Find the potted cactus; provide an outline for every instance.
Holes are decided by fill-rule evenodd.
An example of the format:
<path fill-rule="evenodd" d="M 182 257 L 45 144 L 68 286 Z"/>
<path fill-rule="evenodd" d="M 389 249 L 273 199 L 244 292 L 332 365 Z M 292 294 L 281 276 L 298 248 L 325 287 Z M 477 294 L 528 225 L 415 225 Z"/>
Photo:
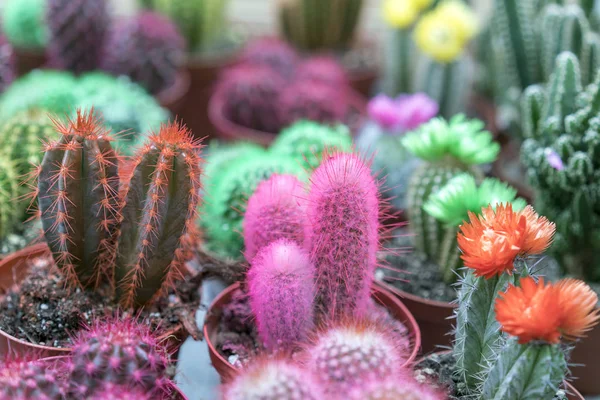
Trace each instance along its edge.
<path fill-rule="evenodd" d="M 0 35 L 0 94 L 10 85 L 15 78 L 16 74 L 16 63 L 15 54 L 13 48 L 10 43 L 7 42 L 6 38 Z"/>
<path fill-rule="evenodd" d="M 178 294 L 168 289 L 179 276 L 186 274 L 185 262 L 189 255 L 188 250 L 194 239 L 194 222 L 199 195 L 201 167 L 197 152 L 200 147 L 185 127 L 174 124 L 165 125 L 139 149 L 126 173 L 119 173 L 119 158 L 112 148 L 110 134 L 92 113 L 82 113 L 65 123 L 56 120 L 55 128 L 61 137 L 44 145 L 44 158 L 37 169 L 32 202 L 37 201 L 46 243 L 19 252 L 6 259 L 0 266 L 6 291 L 0 302 L 2 313 L 0 334 L 4 349 L 13 344 L 36 347 L 46 354 L 69 351 L 73 334 L 94 317 L 101 317 L 121 307 L 125 310 L 136 310 L 138 318 L 152 316 L 152 325 L 164 330 L 166 336 L 175 335 L 194 325 L 185 319 L 193 315 L 198 300 L 186 304 Z M 160 294 L 163 287 L 172 295 Z"/>
<path fill-rule="evenodd" d="M 323 162 L 313 172 L 308 195 L 302 182 L 292 176 L 275 175 L 261 184 L 249 200 L 243 227 L 246 250 L 244 254 L 250 265 L 243 287 L 238 283 L 226 289 L 211 305 L 204 329 L 213 363 L 225 381 L 240 367 L 253 361 L 253 357 L 263 349 L 272 352 L 294 353 L 314 332 L 316 326 L 347 322 L 351 324 L 363 318 L 373 318 L 395 332 L 395 343 L 406 350 L 400 364 L 409 363 L 415 356 L 420 344 L 420 332 L 412 316 L 402 304 L 383 288 L 373 284 L 380 237 L 380 202 L 376 181 L 372 176 L 368 165 L 356 155 L 349 153 L 325 154 Z"/>

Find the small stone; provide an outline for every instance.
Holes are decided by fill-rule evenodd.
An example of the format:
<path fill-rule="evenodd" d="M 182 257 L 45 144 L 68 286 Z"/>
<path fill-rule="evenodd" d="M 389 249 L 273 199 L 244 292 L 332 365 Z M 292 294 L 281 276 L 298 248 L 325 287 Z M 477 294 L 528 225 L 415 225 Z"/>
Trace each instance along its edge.
<path fill-rule="evenodd" d="M 48 305 L 44 303 L 45 304 L 41 304 L 40 307 L 41 310 L 46 310 L 50 307 Z"/>

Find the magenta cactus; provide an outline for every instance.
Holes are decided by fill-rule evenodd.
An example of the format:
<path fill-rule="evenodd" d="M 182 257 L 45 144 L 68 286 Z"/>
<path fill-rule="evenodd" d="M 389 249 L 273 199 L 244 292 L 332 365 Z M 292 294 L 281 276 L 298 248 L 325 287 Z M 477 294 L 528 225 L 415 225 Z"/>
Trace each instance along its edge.
<path fill-rule="evenodd" d="M 309 58 L 301 63 L 298 67 L 296 74 L 296 79 L 303 81 L 315 81 L 328 84 L 338 88 L 348 84 L 348 78 L 345 70 L 341 64 L 334 58 L 329 56 L 315 56 Z"/>
<path fill-rule="evenodd" d="M 317 270 L 317 311 L 330 319 L 337 319 L 344 316 L 355 316 L 361 314 L 368 308 L 370 299 L 370 290 L 377 262 L 376 255 L 379 245 L 378 233 L 379 227 L 379 207 L 378 186 L 371 173 L 370 166 L 355 154 L 338 153 L 331 155 L 326 155 L 324 160 L 312 175 L 307 207 L 305 246 L 311 254 L 311 259 Z"/>
<path fill-rule="evenodd" d="M 48 52 L 50 64 L 54 67 L 68 70 L 76 74 L 97 69 L 102 58 L 110 20 L 106 0 L 48 0 L 46 15 L 50 37 Z"/>
<path fill-rule="evenodd" d="M 166 376 L 166 369 L 169 362 L 169 354 L 165 347 L 152 333 L 149 327 L 130 318 L 116 319 L 97 321 L 87 330 L 81 331 L 74 341 L 70 367 L 71 373 L 69 378 L 70 384 L 69 393 L 76 398 L 87 398 L 100 390 L 107 384 L 122 386 L 126 385 L 156 396 L 160 396 L 169 392 L 172 383 Z"/>
<path fill-rule="evenodd" d="M 290 79 L 294 75 L 297 64 L 299 60 L 299 57 L 295 50 L 286 42 L 274 37 L 265 37 L 251 42 L 246 46 L 240 58 L 241 63 L 253 65 L 265 66 L 276 72 L 286 79 Z"/>
<path fill-rule="evenodd" d="M 366 382 L 362 381 L 355 382 L 354 387 L 349 391 L 347 399 L 351 400 L 444 400 L 448 397 L 443 393 L 437 392 L 427 385 L 418 383 L 416 380 L 406 374 L 410 371 L 407 371 L 396 376 L 392 376 L 385 378 L 377 377 L 373 378 Z"/>
<path fill-rule="evenodd" d="M 396 345 L 387 327 L 366 320 L 348 319 L 343 322 L 334 324 L 330 328 L 318 333 L 313 344 L 306 349 L 308 359 L 307 366 L 318 378 L 328 393 L 346 394 L 358 383 L 370 379 L 382 379 L 398 375 L 400 366 L 405 358 Z"/>
<path fill-rule="evenodd" d="M 11 45 L 4 36 L 0 35 L 0 93 L 2 93 L 12 82 L 15 78 L 16 74 L 16 59 L 14 51 Z"/>
<path fill-rule="evenodd" d="M 259 336 L 264 346 L 271 351 L 281 350 L 290 352 L 300 343 L 305 341 L 313 326 L 314 274 L 314 267 L 310 262 L 308 254 L 296 243 L 287 239 L 279 239 L 260 250 L 254 259 L 248 274 L 249 297 Z"/>
<path fill-rule="evenodd" d="M 33 357 L 20 358 L 14 357 L 10 357 L 0 362 L 0 400 L 28 400 L 33 399 L 56 400 L 62 400 L 65 394 L 64 385 L 56 369 L 52 366 L 40 360 L 34 360 Z"/>
<path fill-rule="evenodd" d="M 297 81 L 293 84 L 285 87 L 281 94 L 279 102 L 279 118 L 282 126 L 289 126 L 294 122 L 303 119 L 324 123 L 328 123 L 343 122 L 347 115 L 349 107 L 345 91 L 345 87 L 340 88 L 326 83 L 312 80 L 304 80 L 302 81 Z"/>
<path fill-rule="evenodd" d="M 122 21 L 111 31 L 106 46 L 106 56 L 102 65 L 103 69 L 115 75 L 127 75 L 147 89 L 150 93 L 155 94 L 172 86 L 179 70 L 183 64 L 184 58 L 185 42 L 174 23 L 164 16 L 157 13 L 146 11 L 134 17 Z"/>
<path fill-rule="evenodd" d="M 304 184 L 293 175 L 283 175 L 275 174 L 265 181 L 261 182 L 254 193 L 249 199 L 244 218 L 243 227 L 246 260 L 250 262 L 261 248 L 280 238 L 287 238 L 301 245 L 304 243 L 304 219 L 306 194 Z"/>
<path fill-rule="evenodd" d="M 240 65 L 229 70 L 224 73 L 219 83 L 218 92 L 222 94 L 224 103 L 223 108 L 223 113 L 226 118 L 235 123 L 249 128 L 274 133 L 278 132 L 281 126 L 278 116 L 278 103 L 282 88 L 286 85 L 285 80 L 267 67 L 258 65 Z"/>
<path fill-rule="evenodd" d="M 289 361 L 281 359 L 264 358 L 253 360 L 252 364 L 246 369 L 242 370 L 234 380 L 223 388 L 223 400 L 246 400 L 250 399 L 271 400 L 289 400 L 293 399 L 312 400 L 321 400 L 325 398 L 321 387 L 312 374 Z"/>
<path fill-rule="evenodd" d="M 95 393 L 87 400 L 151 400 L 150 394 L 145 392 L 141 389 L 129 386 L 119 385 L 115 385 L 110 383 L 106 383 Z"/>

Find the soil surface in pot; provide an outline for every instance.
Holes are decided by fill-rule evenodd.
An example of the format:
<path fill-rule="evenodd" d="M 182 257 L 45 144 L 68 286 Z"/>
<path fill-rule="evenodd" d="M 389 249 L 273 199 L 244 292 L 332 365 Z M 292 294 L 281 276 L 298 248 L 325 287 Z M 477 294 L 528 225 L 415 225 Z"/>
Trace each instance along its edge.
<path fill-rule="evenodd" d="M 464 383 L 459 379 L 454 356 L 450 353 L 435 353 L 423 360 L 415 366 L 414 371 L 416 379 L 422 383 L 426 383 L 449 393 L 449 399 L 456 400 L 470 398 L 462 393 L 464 389 Z M 563 390 L 559 390 L 553 400 L 567 400 L 566 394 Z"/>
<path fill-rule="evenodd" d="M 243 291 L 238 289 L 232 296 L 231 301 L 221 310 L 216 347 L 217 351 L 230 363 L 236 367 L 241 367 L 247 364 L 262 348 L 257 332 L 247 294 Z M 387 324 L 396 336 L 396 344 L 401 354 L 411 354 L 411 341 L 410 334 L 406 326 L 392 317 L 385 308 L 373 303 L 374 310 L 369 315 L 375 315 Z"/>
<path fill-rule="evenodd" d="M 90 324 L 93 318 L 113 315 L 120 311 L 118 304 L 111 295 L 108 287 L 96 291 L 66 288 L 63 277 L 54 267 L 54 261 L 49 255 L 29 260 L 30 272 L 18 287 L 11 288 L 0 300 L 0 329 L 17 338 L 33 344 L 59 348 L 70 347 L 72 343 L 70 336 L 77 332 L 83 324 Z M 161 296 L 150 306 L 139 312 L 138 318 L 151 326 L 154 331 L 167 332 L 176 330 L 182 326 L 189 331 L 195 328 L 195 313 L 199 304 L 198 284 L 191 281 L 180 281 L 177 285 L 177 291 L 170 291 L 166 296 Z M 196 332 L 191 331 L 192 336 L 196 336 Z"/>

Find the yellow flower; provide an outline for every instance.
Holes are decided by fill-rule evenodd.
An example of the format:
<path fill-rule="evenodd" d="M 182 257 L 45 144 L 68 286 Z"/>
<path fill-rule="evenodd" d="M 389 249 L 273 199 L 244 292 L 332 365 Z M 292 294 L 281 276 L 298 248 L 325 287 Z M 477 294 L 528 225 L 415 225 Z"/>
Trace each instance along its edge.
<path fill-rule="evenodd" d="M 460 34 L 465 42 L 473 38 L 477 32 L 479 27 L 479 23 L 477 17 L 470 7 L 469 7 L 461 1 L 455 0 L 451 0 L 441 3 L 435 10 L 435 12 L 444 17 L 448 22 L 453 24 L 458 29 Z"/>
<path fill-rule="evenodd" d="M 406 28 L 413 24 L 418 16 L 418 11 L 414 0 L 386 0 L 383 7 L 384 17 L 385 21 L 391 26 L 395 28 Z"/>
<path fill-rule="evenodd" d="M 421 11 L 425 9 L 430 6 L 433 2 L 433 0 L 412 0 L 413 5 L 419 10 L 417 11 Z"/>
<path fill-rule="evenodd" d="M 453 20 L 448 19 L 441 13 L 435 11 L 428 13 L 421 18 L 417 24 L 414 31 L 415 42 L 420 50 L 431 57 L 435 60 L 442 63 L 448 63 L 453 61 L 463 52 L 466 42 L 464 39 L 464 33 Z"/>

